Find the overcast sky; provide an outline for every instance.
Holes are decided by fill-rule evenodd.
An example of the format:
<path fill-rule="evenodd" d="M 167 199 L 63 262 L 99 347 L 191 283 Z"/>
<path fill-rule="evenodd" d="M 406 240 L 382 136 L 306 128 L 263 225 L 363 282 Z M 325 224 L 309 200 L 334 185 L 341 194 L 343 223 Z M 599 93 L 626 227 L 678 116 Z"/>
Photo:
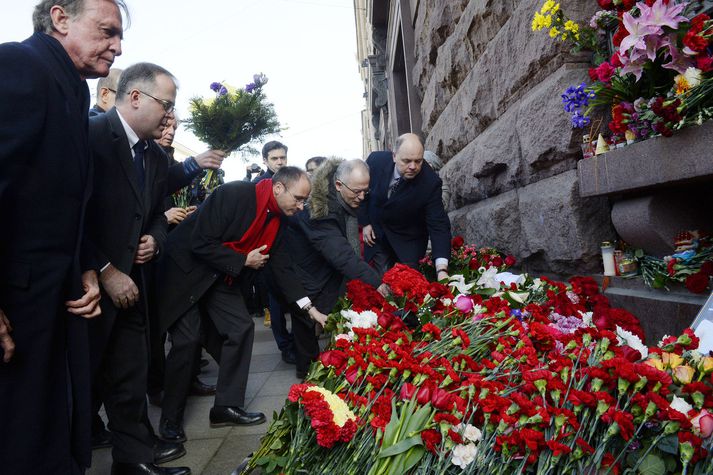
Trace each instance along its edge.
<path fill-rule="evenodd" d="M 306 159 L 316 155 L 334 155 L 346 158 L 362 158 L 360 113 L 364 106 L 363 93 L 356 56 L 356 38 L 352 0 L 127 0 L 131 15 L 131 25 L 125 32 L 122 54 L 113 65 L 122 68 L 141 61 L 155 62 L 168 69 L 180 80 L 176 109 L 182 118 L 187 117 L 189 98 L 196 96 L 210 96 L 210 82 L 222 81 L 241 88 L 251 80 L 254 73 L 263 72 L 270 79 L 263 91 L 273 103 L 282 126 L 286 128 L 277 139 L 289 146 L 288 163 L 302 167 Z M 6 0 L 0 20 L 0 42 L 19 41 L 32 34 L 31 15 L 36 0 Z M 231 156 L 224 164 L 228 180 L 243 178 L 245 166 L 240 156 Z M 180 129 L 175 140 L 198 152 L 207 148 L 187 131 Z M 249 160 L 262 163 L 261 156 L 252 156 Z M 90 81 L 90 89 L 94 95 L 95 81 Z"/>

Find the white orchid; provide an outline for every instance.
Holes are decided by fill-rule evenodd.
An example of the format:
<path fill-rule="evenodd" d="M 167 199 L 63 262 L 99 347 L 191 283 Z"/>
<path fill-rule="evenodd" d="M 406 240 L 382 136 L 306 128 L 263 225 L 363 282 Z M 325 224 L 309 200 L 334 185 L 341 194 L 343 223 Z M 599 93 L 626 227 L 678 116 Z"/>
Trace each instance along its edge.
<path fill-rule="evenodd" d="M 500 289 L 500 281 L 495 277 L 498 273 L 498 269 L 493 266 L 484 271 L 480 277 L 476 282 L 477 287 L 485 288 Z"/>
<path fill-rule="evenodd" d="M 473 282 L 467 284 L 463 275 L 461 274 L 457 274 L 449 276 L 449 286 L 457 290 L 461 294 L 467 294 L 471 288 L 475 285 Z"/>

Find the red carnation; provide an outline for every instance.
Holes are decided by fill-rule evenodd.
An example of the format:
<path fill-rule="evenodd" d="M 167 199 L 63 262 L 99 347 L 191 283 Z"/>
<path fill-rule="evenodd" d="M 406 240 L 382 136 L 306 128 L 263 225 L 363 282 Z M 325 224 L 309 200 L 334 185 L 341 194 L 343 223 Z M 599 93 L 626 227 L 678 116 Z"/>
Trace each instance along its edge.
<path fill-rule="evenodd" d="M 698 272 L 687 277 L 685 281 L 685 285 L 688 290 L 693 293 L 700 294 L 705 292 L 708 286 L 709 280 L 709 276 L 702 272 Z"/>
<path fill-rule="evenodd" d="M 442 439 L 440 432 L 433 429 L 427 429 L 421 432 L 421 438 L 423 442 L 426 449 L 431 452 L 435 454 L 436 452 L 436 446 L 440 444 Z"/>
<path fill-rule="evenodd" d="M 452 249 L 456 250 L 460 249 L 463 245 L 464 241 L 463 237 L 459 236 L 455 236 L 452 240 L 451 243 Z"/>

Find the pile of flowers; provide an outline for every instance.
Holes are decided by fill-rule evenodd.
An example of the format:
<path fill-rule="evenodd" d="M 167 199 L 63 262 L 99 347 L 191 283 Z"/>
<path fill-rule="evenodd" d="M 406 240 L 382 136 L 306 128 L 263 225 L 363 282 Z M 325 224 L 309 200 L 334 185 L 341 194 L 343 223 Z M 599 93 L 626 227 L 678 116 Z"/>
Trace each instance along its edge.
<path fill-rule="evenodd" d="M 532 30 L 548 29 L 551 37 L 572 42 L 575 48 L 593 51 L 594 67 L 589 70 L 591 85 L 579 85 L 581 100 L 577 100 L 578 107 L 572 107 L 572 91 L 568 90 L 563 96 L 564 109 L 570 113 L 573 127 L 584 127 L 590 124 L 589 116 L 594 108 L 601 107 L 612 115 L 608 125 L 612 135 L 611 142 L 639 140 L 658 135 L 670 136 L 674 130 L 693 124 L 700 124 L 713 116 L 713 22 L 703 10 L 706 2 L 671 0 L 597 0 L 600 9 L 591 19 L 588 25 L 580 25 L 567 19 L 559 8 L 559 4 L 549 0 L 533 15 Z M 595 137 L 598 132 L 593 130 L 590 136 Z M 567 25 L 562 34 L 562 24 Z"/>
<path fill-rule="evenodd" d="M 195 97 L 190 100 L 190 117 L 182 122 L 191 130 L 197 138 L 205 143 L 212 149 L 221 150 L 229 154 L 238 150 L 249 149 L 251 143 L 262 140 L 266 135 L 279 132 L 280 125 L 272 104 L 267 101 L 263 88 L 268 81 L 267 77 L 261 73 L 253 76 L 253 81 L 240 90 L 224 83 L 214 82 L 209 85 L 214 94 L 209 98 Z M 214 174 L 210 170 L 206 175 L 204 186 L 210 192 L 215 186 Z"/>
<path fill-rule="evenodd" d="M 312 365 L 305 384 L 295 386 L 284 409 L 274 419 L 260 447 L 246 467 L 247 472 L 259 467 L 266 474 L 379 474 L 522 473 L 619 474 L 712 473 L 713 391 L 713 358 L 695 351 L 699 340 L 690 329 L 678 337 L 667 337 L 655 347 L 647 348 L 639 321 L 627 311 L 611 307 L 594 280 L 575 276 L 567 283 L 509 273 L 492 263 L 498 251 L 482 252 L 456 239 L 452 255 L 477 259 L 482 265 L 473 270 L 468 259 L 469 278 L 455 272 L 464 268 L 464 259 L 455 259 L 448 282 L 429 282 L 420 272 L 398 265 L 383 277 L 395 291 L 387 299 L 363 282 L 350 282 L 346 296 L 332 314 L 327 327 L 334 336 L 331 344 Z M 340 399 L 355 416 L 349 440 L 336 428 L 335 404 L 318 412 L 304 406 L 306 389 L 319 387 Z M 332 428 L 328 437 L 319 427 L 325 423 Z"/>
<path fill-rule="evenodd" d="M 709 235 L 695 231 L 678 233 L 676 239 L 677 243 L 675 253 L 662 259 L 653 256 L 643 255 L 638 259 L 644 281 L 648 285 L 653 288 L 666 288 L 672 282 L 683 283 L 688 290 L 693 293 L 702 294 L 711 288 L 711 277 L 713 277 L 713 238 Z"/>

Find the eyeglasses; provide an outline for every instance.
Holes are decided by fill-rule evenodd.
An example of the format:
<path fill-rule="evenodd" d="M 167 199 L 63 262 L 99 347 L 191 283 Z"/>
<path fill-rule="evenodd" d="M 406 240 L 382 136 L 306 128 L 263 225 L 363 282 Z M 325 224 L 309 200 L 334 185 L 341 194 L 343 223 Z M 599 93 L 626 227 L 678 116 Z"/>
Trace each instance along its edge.
<path fill-rule="evenodd" d="M 363 193 L 364 197 L 366 197 L 369 195 L 370 191 L 369 189 L 355 190 L 350 187 L 345 183 L 341 181 L 338 181 L 343 185 L 349 190 L 356 195 L 359 195 Z"/>
<path fill-rule="evenodd" d="M 298 199 L 292 194 L 285 184 L 281 182 L 279 182 L 283 184 L 283 186 L 287 192 L 295 201 L 298 205 L 303 205 L 306 203 L 307 199 L 307 198 Z"/>
<path fill-rule="evenodd" d="M 115 94 L 116 94 L 117 91 L 115 89 L 109 88 L 105 88 L 109 91 Z"/>
<path fill-rule="evenodd" d="M 161 104 L 163 108 L 166 113 L 171 113 L 174 109 L 175 105 L 174 103 L 170 101 L 157 98 L 153 96 L 152 95 L 140 90 L 137 91 L 155 100 Z"/>

